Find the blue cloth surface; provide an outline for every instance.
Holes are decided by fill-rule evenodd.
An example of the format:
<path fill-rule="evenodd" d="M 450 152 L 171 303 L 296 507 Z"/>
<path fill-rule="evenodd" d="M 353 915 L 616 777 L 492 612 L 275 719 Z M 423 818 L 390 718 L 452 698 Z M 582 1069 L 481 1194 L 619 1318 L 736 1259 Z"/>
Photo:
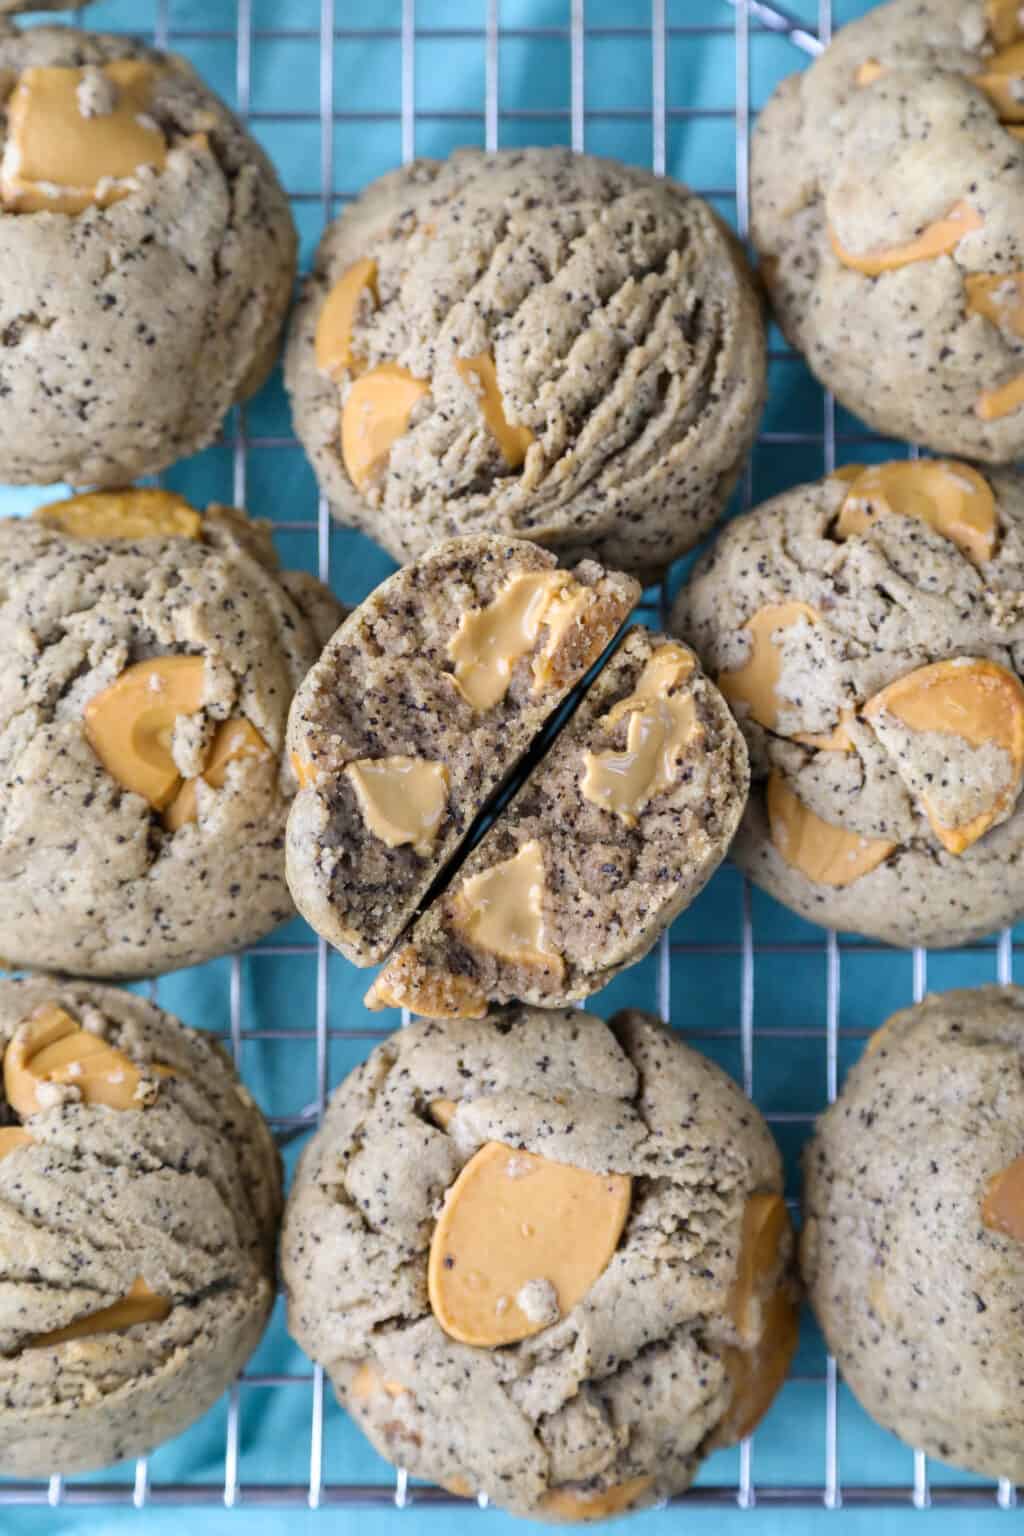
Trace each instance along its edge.
<path fill-rule="evenodd" d="M 306 268 L 326 218 L 373 177 L 402 160 L 402 0 L 335 0 L 333 178 L 325 198 L 319 117 L 321 0 L 251 0 L 251 68 L 236 28 L 245 0 L 102 0 L 87 13 L 90 26 L 154 35 L 159 26 L 233 105 L 247 79 L 253 130 L 272 155 L 294 200 Z M 790 1194 L 798 1192 L 798 1154 L 827 1090 L 826 936 L 755 891 L 750 899 L 754 953 L 753 1051 L 745 1063 L 740 1028 L 744 883 L 728 866 L 674 927 L 670 969 L 672 1022 L 740 1080 L 748 1067 L 757 1103 L 771 1119 L 785 1155 Z M 150 1459 L 150 1483 L 209 1486 L 211 1509 L 0 1508 L 0 1535 L 105 1536 L 125 1530 L 205 1533 L 359 1532 L 361 1536 L 441 1536 L 452 1529 L 498 1536 L 535 1527 L 465 1508 L 278 1510 L 245 1509 L 245 1488 L 307 1483 L 313 1402 L 309 1363 L 287 1337 L 281 1301 L 240 1392 L 238 1463 L 243 1509 L 225 1512 L 214 1504 L 225 1475 L 226 1403 Z M 732 225 L 738 225 L 734 12 L 727 0 L 667 0 L 667 171 L 704 192 Z M 266 1113 L 282 1122 L 300 1114 L 315 1096 L 317 959 L 310 932 L 298 920 L 241 958 L 242 1072 Z M 237 414 L 225 426 L 225 441 L 167 472 L 162 482 L 199 502 L 234 499 L 238 470 L 250 512 L 276 520 L 279 551 L 289 566 L 318 569 L 314 478 L 294 437 L 279 374 L 244 412 L 248 447 L 236 454 Z M 484 143 L 487 0 L 415 0 L 414 151 L 442 156 L 460 143 Z M 587 0 L 583 65 L 586 149 L 649 166 L 653 153 L 650 0 Z M 571 126 L 570 0 L 500 0 L 499 134 L 502 145 L 569 142 Z M 754 1440 L 752 1471 L 755 1488 L 822 1484 L 825 1467 L 825 1352 L 815 1325 L 805 1317 L 794 1373 Z M 890 1536 L 908 1524 L 963 1533 L 1000 1518 L 993 1497 L 990 1513 L 868 1511 L 691 1509 L 654 1512 L 606 1527 L 646 1536 L 731 1530 L 799 1536 L 823 1523 L 845 1533 Z M 755 501 L 823 472 L 823 396 L 798 358 L 778 354 L 749 489 Z M 865 1034 L 912 997 L 912 957 L 842 936 L 839 951 L 838 1037 L 840 1075 L 859 1054 Z M 840 1484 L 909 1485 L 913 1453 L 869 1420 L 845 1390 L 839 1389 Z M 329 1083 L 333 1085 L 368 1052 L 375 1032 L 400 1020 L 365 1014 L 360 1001 L 368 978 L 334 954 L 328 960 Z M 160 980 L 157 1000 L 192 1024 L 228 1033 L 232 961 L 223 960 Z M 327 1394 L 324 1481 L 394 1486 L 394 1476 Z M 330 578 L 342 599 L 358 602 L 393 566 L 366 538 L 334 527 L 330 535 Z M 751 17 L 749 90 L 755 112 L 781 78 L 809 61 L 791 37 L 767 29 Z M 937 990 L 996 979 L 995 943 L 928 957 L 927 984 Z M 658 1010 L 658 961 L 656 955 L 613 983 L 593 1004 L 605 1016 L 624 1003 Z M 895 451 L 839 410 L 837 459 L 880 459 Z M 739 1451 L 715 1452 L 701 1473 L 700 1484 L 737 1487 Z M 0 515 L 32 510 L 42 492 L 0 488 Z M 813 31 L 820 23 L 818 0 L 784 0 L 788 16 Z M 135 1472 L 130 1465 L 77 1481 L 75 1487 L 114 1482 L 127 1494 Z M 931 1463 L 932 1486 L 987 1484 Z M 836 26 L 870 9 L 870 0 L 834 0 Z M 674 592 L 688 564 L 682 561 L 670 577 Z M 298 947 L 288 957 L 269 952 L 284 943 Z"/>

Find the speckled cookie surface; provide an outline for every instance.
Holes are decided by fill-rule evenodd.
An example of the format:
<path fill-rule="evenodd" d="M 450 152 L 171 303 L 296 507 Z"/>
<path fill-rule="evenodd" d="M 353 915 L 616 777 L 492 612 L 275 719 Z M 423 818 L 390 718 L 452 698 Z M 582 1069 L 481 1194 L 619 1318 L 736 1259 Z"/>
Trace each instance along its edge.
<path fill-rule="evenodd" d="M 808 72 L 785 79 L 759 117 L 752 148 L 752 233 L 779 322 L 825 385 L 862 418 L 880 430 L 947 452 L 997 463 L 1015 461 L 1024 451 L 1024 324 L 1020 274 L 1024 271 L 1024 116 L 1012 69 L 987 91 L 979 82 L 992 77 L 998 41 L 1006 48 L 1024 37 L 1019 17 L 1010 5 L 986 6 L 979 0 L 893 0 L 846 27 Z M 900 262 L 875 274 L 877 260 L 916 241 L 954 212 L 954 228 L 940 255 Z M 984 276 L 993 278 L 994 311 L 986 314 L 971 286 Z"/>
<path fill-rule="evenodd" d="M 146 1092 L 127 1110 L 91 1102 L 72 1074 L 31 1114 L 16 1115 L 0 1089 L 0 1239 L 4 1255 L 0 1289 L 0 1467 L 5 1475 L 38 1477 L 86 1470 L 146 1452 L 179 1432 L 213 1404 L 257 1345 L 272 1304 L 274 1239 L 281 1201 L 279 1161 L 265 1123 L 218 1046 L 147 1002 L 117 989 L 37 980 L 0 983 L 0 1047 L 8 1058 L 21 1024 L 38 1010 L 57 1006 L 84 1029 L 85 1044 L 110 1046 L 140 1072 Z M 42 1338 L 119 1302 L 139 1279 L 169 1305 L 165 1318 L 58 1342 Z M 19 1124 L 27 1136 L 10 1149 L 1 1144 Z"/>
<path fill-rule="evenodd" d="M 749 776 L 746 747 L 724 700 L 688 650 L 637 626 L 623 640 L 547 753 L 455 874 L 447 890 L 426 909 L 370 992 L 374 1005 L 405 1006 L 429 1016 L 485 1013 L 489 1002 L 559 1006 L 588 997 L 649 951 L 663 931 L 691 903 L 724 858 L 745 805 Z M 629 778 L 638 758 L 656 761 L 660 751 L 669 767 L 655 789 L 644 774 L 645 794 L 633 813 L 623 814 L 601 796 L 602 783 L 614 793 Z M 644 698 L 645 682 L 664 660 L 679 668 L 653 708 Z M 530 871 L 532 906 L 513 893 L 520 868 Z M 509 916 L 497 935 L 484 916 L 504 906 Z M 665 733 L 662 709 L 681 723 L 678 740 Z"/>
<path fill-rule="evenodd" d="M 1003 473 L 969 481 L 966 467 L 953 465 L 943 472 L 949 492 L 965 484 L 982 502 L 991 493 L 993 520 L 988 558 L 979 558 L 916 516 L 884 515 L 859 532 L 840 533 L 844 505 L 857 487 L 837 476 L 790 491 L 728 526 L 679 597 L 671 626 L 694 646 L 733 704 L 750 748 L 754 785 L 731 855 L 768 892 L 813 921 L 903 944 L 961 944 L 1015 920 L 1024 910 L 1024 810 L 1020 803 L 1019 755 L 954 733 L 949 714 L 942 729 L 908 730 L 870 704 L 890 685 L 939 662 L 992 661 L 1008 705 L 994 716 L 1015 733 L 1019 712 L 1019 674 L 1024 666 L 1024 495 L 1019 478 Z M 753 658 L 751 620 L 764 612 L 761 657 L 773 651 L 777 674 L 759 719 L 731 682 Z M 853 880 L 833 858 L 828 882 L 807 875 L 799 858 L 833 834 L 842 839 L 841 861 L 864 856 L 872 866 Z M 814 817 L 804 845 L 772 834 L 768 796 L 773 783 L 783 802 L 792 797 Z M 971 817 L 985 809 L 993 813 L 989 827 L 957 854 L 937 835 L 935 821 L 942 819 L 968 831 Z M 846 739 L 834 750 L 836 728 Z"/>
<path fill-rule="evenodd" d="M 158 70 L 148 115 L 164 135 L 169 150 L 164 170 L 141 169 L 135 191 L 106 208 L 91 206 L 81 213 L 19 212 L 0 204 L 0 386 L 6 423 L 0 450 L 0 480 L 17 483 L 122 484 L 192 453 L 211 442 L 229 405 L 261 384 L 273 360 L 294 277 L 296 241 L 287 201 L 267 157 L 183 59 L 150 50 L 132 39 L 54 27 L 0 30 L 0 155 L 7 144 L 10 102 L 21 72 L 35 66 L 77 68 L 126 59 L 150 61 Z"/>
<path fill-rule="evenodd" d="M 978 1473 L 1019 1482 L 1024 1476 L 1024 1411 L 1019 1390 L 1024 1364 L 1020 1301 L 1024 1272 L 1024 1242 L 988 1225 L 983 1210 L 991 1180 L 1019 1159 L 1024 1140 L 1024 990 L 986 987 L 928 997 L 921 1005 L 897 1014 L 871 1040 L 805 1152 L 803 1274 L 819 1323 L 847 1381 L 868 1412 L 910 1444 Z"/>
<path fill-rule="evenodd" d="M 480 535 L 449 541 L 386 580 L 346 619 L 298 690 L 289 720 L 289 749 L 302 768 L 303 785 L 288 816 L 287 875 L 298 908 L 315 929 L 358 965 L 383 960 L 487 800 L 527 750 L 546 721 L 605 648 L 641 593 L 634 580 L 586 561 L 563 578 L 569 602 L 583 603 L 579 620 L 557 635 L 552 628 L 553 608 L 510 668 L 505 689 L 485 708 L 476 708 L 457 685 L 451 647 L 467 616 L 500 602 L 510 583 L 551 579 L 555 557 L 527 542 Z M 413 846 L 409 838 L 391 847 L 368 824 L 351 776 L 352 764 L 404 758 L 429 764 L 445 774 L 443 806 L 427 846 Z"/>
<path fill-rule="evenodd" d="M 786 1267 L 788 1228 L 765 1273 L 768 1290 L 749 1316 L 742 1340 L 729 1316 L 748 1197 L 781 1190 L 779 1152 L 756 1110 L 721 1071 L 643 1014 L 619 1014 L 610 1026 L 579 1012 L 520 1009 L 473 1023 L 413 1024 L 384 1042 L 335 1092 L 322 1128 L 303 1156 L 286 1214 L 282 1251 L 291 1333 L 329 1373 L 342 1401 L 385 1457 L 467 1496 L 484 1491 L 500 1507 L 539 1518 L 580 1518 L 646 1504 L 685 1488 L 710 1447 L 736 1439 L 739 1370 L 774 1344 L 768 1319 L 782 1335 L 792 1323 Z M 428 1255 L 436 1218 L 451 1202 L 450 1187 L 478 1150 L 495 1141 L 509 1149 L 516 1178 L 515 1149 L 598 1174 L 633 1175 L 630 1212 L 617 1247 L 599 1276 L 573 1308 L 517 1342 L 496 1349 L 459 1342 L 441 1327 L 428 1296 Z M 448 1100 L 447 1130 L 435 1123 L 430 1107 Z"/>
<path fill-rule="evenodd" d="M 200 539 L 76 539 L 32 519 L 0 521 L 0 773 L 3 807 L 0 823 L 0 945 L 6 964 L 96 976 L 138 976 L 198 963 L 261 936 L 293 913 L 284 873 L 284 829 L 295 783 L 284 753 L 286 718 L 294 689 L 316 657 L 326 628 L 340 615 L 336 604 L 309 579 L 280 576 L 267 529 L 228 509 L 212 508 L 202 520 Z M 183 779 L 201 778 L 217 726 L 243 717 L 257 731 L 265 749 L 230 765 L 221 787 L 196 784 L 198 819 L 171 830 L 141 793 L 128 792 L 94 752 L 83 723 L 86 707 L 135 663 L 156 657 L 188 655 L 203 660 L 201 708 L 174 723 L 173 761 Z"/>
<path fill-rule="evenodd" d="M 764 339 L 758 305 L 743 257 L 710 208 L 680 185 L 607 161 L 554 148 L 489 154 L 465 149 L 443 162 L 423 160 L 378 180 L 328 229 L 292 326 L 285 368 L 299 434 L 338 519 L 361 528 L 404 562 L 446 536 L 482 531 L 535 539 L 568 561 L 588 555 L 645 575 L 658 572 L 706 532 L 725 502 L 755 430 L 764 390 Z M 341 456 L 340 406 L 374 369 L 396 365 L 429 384 L 380 471 L 358 490 Z M 350 349 L 359 362 L 334 377 L 318 368 L 314 341 L 325 301 L 339 278 L 360 260 L 375 263 L 374 285 L 355 306 Z M 522 462 L 508 463 L 481 411 L 479 380 L 460 372 L 459 363 L 489 355 L 506 423 L 533 435 Z"/>

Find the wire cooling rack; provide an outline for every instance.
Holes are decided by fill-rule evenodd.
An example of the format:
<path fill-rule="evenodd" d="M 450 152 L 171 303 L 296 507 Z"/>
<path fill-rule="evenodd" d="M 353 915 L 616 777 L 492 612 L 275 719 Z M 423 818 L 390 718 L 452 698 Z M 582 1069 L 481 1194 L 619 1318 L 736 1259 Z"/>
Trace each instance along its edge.
<path fill-rule="evenodd" d="M 747 235 L 750 119 L 777 80 L 820 52 L 837 23 L 870 9 L 871 0 L 788 2 L 787 8 L 757 0 L 147 0 L 103 0 L 88 13 L 91 26 L 141 33 L 192 58 L 271 150 L 292 196 L 307 265 L 320 230 L 371 176 L 417 153 L 444 153 L 457 144 L 563 143 L 620 157 L 687 180 Z M 593 1002 L 603 1015 L 624 1004 L 655 1010 L 735 1074 L 763 1110 L 784 1150 L 791 1207 L 797 1209 L 799 1147 L 868 1033 L 890 1012 L 934 988 L 1012 979 L 1015 935 L 928 958 L 822 931 L 782 910 L 726 867 L 649 958 Z M 399 1506 L 461 1504 L 466 1520 L 485 1518 L 438 1489 L 416 1486 L 377 1457 L 334 1402 L 323 1376 L 288 1342 L 280 1299 L 267 1338 L 223 1404 L 179 1440 L 130 1466 L 68 1481 L 0 1483 L 0 1505 Z M 387 1032 L 358 1002 L 367 981 L 296 922 L 244 954 L 149 984 L 149 994 L 188 1020 L 221 1032 L 290 1160 L 322 1112 L 329 1089 Z M 756 1437 L 731 1451 L 715 1453 L 684 1500 L 689 1505 L 1016 1507 L 1017 1491 L 930 1463 L 869 1422 L 843 1387 L 809 1318 L 793 1373 Z M 350 603 L 362 597 L 391 567 L 366 539 L 333 527 L 297 445 L 278 383 L 231 418 L 221 443 L 163 478 L 196 500 L 233 500 L 272 520 L 284 562 L 314 570 Z M 894 450 L 835 407 L 773 332 L 771 402 L 736 508 L 831 469 L 838 458 L 881 458 Z M 685 566 L 645 597 L 646 618 L 662 620 Z M 36 493 L 0 491 L 0 512 L 35 505 Z"/>

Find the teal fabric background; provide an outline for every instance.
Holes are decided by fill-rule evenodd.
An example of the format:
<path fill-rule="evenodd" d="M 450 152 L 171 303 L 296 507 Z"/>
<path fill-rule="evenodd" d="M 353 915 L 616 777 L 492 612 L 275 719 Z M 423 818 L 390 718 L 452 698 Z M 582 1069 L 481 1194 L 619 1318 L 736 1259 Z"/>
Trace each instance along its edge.
<path fill-rule="evenodd" d="M 0 1536 L 43 1530 L 57 1536 L 102 1536 L 123 1531 L 219 1533 L 350 1532 L 365 1536 L 443 1536 L 452 1530 L 501 1536 L 533 1528 L 472 1507 L 304 1511 L 246 1509 L 246 1487 L 307 1482 L 313 1401 L 309 1364 L 289 1341 L 280 1304 L 240 1392 L 240 1509 L 0 1509 Z M 229 1034 L 232 980 L 241 988 L 241 1071 L 264 1109 L 283 1129 L 315 1098 L 317 954 L 309 931 L 297 921 L 236 963 L 226 960 L 160 980 L 157 999 L 190 1023 Z M 751 902 L 754 948 L 752 1088 L 784 1148 L 791 1194 L 797 1194 L 798 1151 L 827 1096 L 826 936 L 754 891 Z M 667 0 L 667 170 L 706 193 L 730 223 L 737 224 L 734 12 L 727 0 Z M 253 0 L 250 99 L 254 131 L 273 156 L 294 201 L 306 268 L 324 222 L 318 109 L 320 0 Z M 245 412 L 246 449 L 236 457 L 237 412 L 219 445 L 168 472 L 162 482 L 199 502 L 234 499 L 237 471 L 250 512 L 275 520 L 279 550 L 287 565 L 317 570 L 317 500 L 313 476 L 294 438 L 281 381 L 277 376 Z M 367 182 L 401 160 L 401 0 L 336 0 L 332 215 Z M 740 1028 L 743 885 L 729 866 L 675 926 L 670 964 L 672 1022 L 742 1081 L 745 1066 Z M 586 0 L 584 65 L 587 149 L 648 166 L 652 157 L 650 0 Z M 484 143 L 486 0 L 416 0 L 415 151 L 441 156 L 460 143 Z M 570 0 L 500 0 L 499 137 L 503 145 L 570 141 Z M 825 1354 L 818 1332 L 806 1317 L 794 1373 L 752 1445 L 754 1488 L 822 1484 L 825 1463 Z M 755 501 L 823 472 L 825 404 L 819 389 L 773 331 L 770 398 L 748 488 Z M 675 1509 L 632 1518 L 634 1536 L 729 1530 L 799 1536 L 822 1522 L 847 1536 L 889 1536 L 909 1522 L 934 1532 L 970 1531 L 1002 1518 L 990 1512 L 802 1510 Z M 231 103 L 238 104 L 237 0 L 100 0 L 88 14 L 90 26 L 150 34 L 163 21 L 172 41 Z M 860 1053 L 864 1035 L 912 997 L 913 957 L 843 936 L 839 948 L 839 1073 Z M 913 1454 L 869 1421 L 843 1389 L 839 1395 L 840 1483 L 908 1487 Z M 400 1022 L 366 1014 L 360 1002 L 368 977 L 334 955 L 328 959 L 329 1085 L 364 1057 L 380 1029 Z M 223 1403 L 187 1434 L 156 1452 L 150 1463 L 151 1484 L 223 1485 L 227 1409 Z M 327 1395 L 325 1481 L 393 1486 L 393 1476 Z M 331 584 L 347 602 L 359 601 L 392 567 L 365 538 L 335 528 L 330 533 Z M 751 16 L 749 94 L 755 111 L 783 76 L 806 64 L 808 56 L 760 24 Z M 933 990 L 997 979 L 996 942 L 927 958 L 927 983 Z M 658 961 L 653 956 L 594 1001 L 603 1015 L 626 1003 L 658 1009 Z M 901 453 L 837 411 L 837 459 L 876 459 Z M 736 1487 L 740 1452 L 716 1452 L 701 1473 L 701 1484 Z M 31 510 L 42 499 L 38 490 L 0 490 L 0 514 Z M 786 11 L 812 29 L 820 23 L 816 0 L 785 0 Z M 870 9 L 869 0 L 834 0 L 836 25 Z M 931 1463 L 933 1487 L 970 1483 L 966 1475 Z M 81 1481 L 131 1484 L 135 1470 L 128 1466 Z M 672 591 L 685 573 L 684 561 L 672 572 Z"/>

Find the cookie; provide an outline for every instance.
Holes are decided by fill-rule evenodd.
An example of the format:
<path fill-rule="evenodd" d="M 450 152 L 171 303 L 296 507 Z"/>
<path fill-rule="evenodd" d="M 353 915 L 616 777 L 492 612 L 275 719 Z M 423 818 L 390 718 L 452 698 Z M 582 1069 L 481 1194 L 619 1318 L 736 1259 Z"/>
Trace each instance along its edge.
<path fill-rule="evenodd" d="M 753 438 L 764 395 L 765 349 L 759 307 L 740 247 L 709 207 L 686 188 L 611 161 L 551 148 L 495 152 L 462 149 L 445 161 L 419 160 L 374 182 L 326 232 L 292 325 L 285 364 L 297 431 L 337 518 L 369 534 L 401 562 L 419 556 L 444 537 L 481 532 L 531 539 L 558 552 L 564 563 L 590 556 L 651 579 L 702 536 L 722 510 Z"/>
<path fill-rule="evenodd" d="M 232 1382 L 263 1333 L 274 1298 L 274 1245 L 282 1195 L 279 1159 L 263 1119 L 218 1045 L 141 998 L 112 988 L 38 980 L 0 982 L 0 1049 L 4 1061 L 0 1099 L 0 1241 L 4 1254 L 0 1340 L 0 1472 L 20 1478 L 76 1473 L 149 1452 L 202 1415 Z"/>
<path fill-rule="evenodd" d="M 596 1519 L 652 1503 L 686 1488 L 707 1451 L 745 1436 L 767 1410 L 786 1372 L 796 1337 L 790 1230 L 777 1147 L 757 1111 L 720 1069 L 642 1013 L 618 1014 L 610 1025 L 574 1011 L 521 1008 L 469 1023 L 415 1023 L 386 1040 L 334 1093 L 321 1129 L 303 1154 L 286 1212 L 282 1254 L 291 1335 L 329 1374 L 341 1400 L 384 1457 L 465 1497 L 482 1492 L 506 1511 L 548 1520 Z"/>
<path fill-rule="evenodd" d="M 896 461 L 864 469 L 850 465 L 824 480 L 787 492 L 730 525 L 699 564 L 673 610 L 672 629 L 693 645 L 737 713 L 751 752 L 754 786 L 732 854 L 736 862 L 776 898 L 813 921 L 903 945 L 955 945 L 978 938 L 1024 914 L 1024 807 L 1020 799 L 1024 750 L 1024 486 L 1012 473 L 981 473 L 958 461 Z"/>
<path fill-rule="evenodd" d="M 1024 22 L 1017 0 L 891 0 L 845 28 L 807 72 L 783 81 L 758 119 L 752 147 L 752 235 L 776 314 L 787 337 L 844 405 L 883 433 L 907 438 L 941 452 L 1005 464 L 1024 455 Z"/>
<path fill-rule="evenodd" d="M 211 507 L 203 517 L 179 497 L 158 490 L 91 494 L 58 503 L 31 518 L 0 520 L 0 935 L 4 964 L 94 976 L 141 976 L 195 964 L 254 940 L 294 913 L 284 877 L 284 830 L 295 783 L 284 749 L 286 720 L 293 693 L 326 637 L 313 626 L 333 624 L 341 610 L 312 578 L 281 576 L 267 528 L 228 508 Z"/>
<path fill-rule="evenodd" d="M 432 1017 L 481 1017 L 490 1003 L 521 1002 L 551 1007 L 586 998 L 647 953 L 676 916 L 694 899 L 724 857 L 742 813 L 749 781 L 746 748 L 722 697 L 701 671 L 691 650 L 638 626 L 629 632 L 555 741 L 407 937 L 367 994 L 368 1007 L 405 1007 Z"/>
<path fill-rule="evenodd" d="M 289 747 L 303 786 L 288 817 L 287 874 L 297 907 L 316 930 L 358 965 L 384 959 L 482 808 L 529 747 L 544 723 L 606 647 L 639 596 L 637 582 L 584 561 L 573 573 L 556 569 L 555 557 L 527 542 L 481 535 L 450 541 L 385 581 L 342 625 L 296 694 L 289 726 Z"/>
<path fill-rule="evenodd" d="M 803 1274 L 818 1321 L 851 1389 L 868 1412 L 888 1429 L 932 1455 L 987 1476 L 1024 1480 L 1024 1410 L 1020 1390 L 1024 1359 L 1020 1299 L 1024 1277 L 1024 989 L 992 986 L 937 995 L 894 1016 L 871 1039 L 833 1107 L 821 1118 L 804 1158 L 805 1223 L 800 1246 Z"/>
<path fill-rule="evenodd" d="M 110 36 L 57 27 L 0 30 L 0 389 L 4 410 L 0 479 L 9 482 L 120 485 L 193 453 L 213 440 L 228 407 L 260 387 L 273 363 L 296 268 L 296 238 L 287 200 L 266 155 L 182 58 L 147 48 L 127 35 Z"/>

